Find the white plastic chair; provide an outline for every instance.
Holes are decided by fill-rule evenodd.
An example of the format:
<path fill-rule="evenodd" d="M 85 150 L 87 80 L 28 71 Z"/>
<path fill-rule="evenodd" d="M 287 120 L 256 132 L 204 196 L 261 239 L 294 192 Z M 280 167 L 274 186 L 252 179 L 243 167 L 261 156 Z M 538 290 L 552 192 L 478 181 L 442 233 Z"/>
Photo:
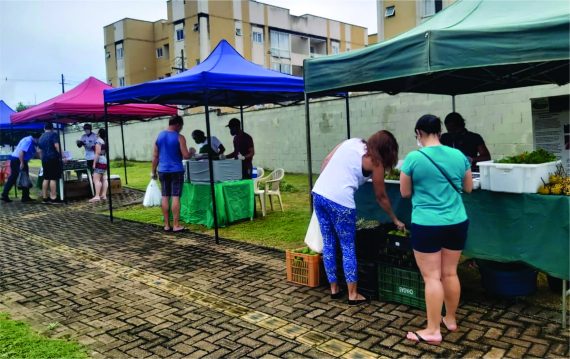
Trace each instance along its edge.
<path fill-rule="evenodd" d="M 280 192 L 280 183 L 284 177 L 284 169 L 280 168 L 273 171 L 265 178 L 262 180 L 265 184 L 265 193 L 269 198 L 270 205 L 272 210 L 273 210 L 272 200 L 272 196 L 276 196 L 278 197 L 282 212 L 284 211 L 283 209 L 282 200 Z"/>
<path fill-rule="evenodd" d="M 258 196 L 259 198 L 260 205 L 262 210 L 262 215 L 264 216 L 266 215 L 265 198 L 265 188 L 260 188 L 260 185 L 263 179 L 264 171 L 264 169 L 260 167 L 257 167 L 257 177 L 253 179 L 254 181 L 254 196 Z"/>

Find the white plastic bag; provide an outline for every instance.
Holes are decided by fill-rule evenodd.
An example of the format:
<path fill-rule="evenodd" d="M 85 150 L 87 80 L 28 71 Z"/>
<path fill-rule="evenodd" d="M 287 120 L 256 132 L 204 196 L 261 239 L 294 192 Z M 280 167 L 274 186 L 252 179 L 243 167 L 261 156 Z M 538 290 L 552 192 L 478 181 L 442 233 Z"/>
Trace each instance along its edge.
<path fill-rule="evenodd" d="M 148 207 L 159 206 L 161 205 L 162 197 L 161 191 L 156 180 L 155 179 L 151 179 L 147 187 L 144 198 L 143 202 L 143 206 Z"/>
<path fill-rule="evenodd" d="M 316 215 L 314 211 L 313 212 L 307 231 L 304 242 L 310 249 L 316 252 L 321 253 L 323 249 L 323 240 L 318 220 Z"/>

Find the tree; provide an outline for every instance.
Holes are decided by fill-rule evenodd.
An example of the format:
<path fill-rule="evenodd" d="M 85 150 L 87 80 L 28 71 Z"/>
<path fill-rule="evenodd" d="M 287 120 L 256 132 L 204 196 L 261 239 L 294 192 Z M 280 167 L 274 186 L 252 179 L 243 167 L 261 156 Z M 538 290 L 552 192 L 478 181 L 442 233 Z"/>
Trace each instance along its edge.
<path fill-rule="evenodd" d="M 16 109 L 17 112 L 19 112 L 23 111 L 27 109 L 27 106 L 22 103 L 23 102 L 18 102 Z"/>

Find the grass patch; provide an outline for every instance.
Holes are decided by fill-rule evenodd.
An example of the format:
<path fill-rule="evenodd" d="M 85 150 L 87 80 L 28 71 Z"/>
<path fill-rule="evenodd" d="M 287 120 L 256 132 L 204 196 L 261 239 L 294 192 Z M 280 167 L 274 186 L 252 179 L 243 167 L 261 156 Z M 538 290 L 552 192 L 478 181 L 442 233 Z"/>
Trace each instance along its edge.
<path fill-rule="evenodd" d="M 308 187 L 308 176 L 301 174 L 285 174 L 286 182 L 281 185 L 284 212 L 280 212 L 279 202 L 274 199 L 274 211 L 268 210 L 266 216 L 262 218 L 260 210 L 257 213 L 258 217 L 251 221 L 245 221 L 234 223 L 227 227 L 219 229 L 219 235 L 222 237 L 280 249 L 298 248 L 304 245 L 304 237 L 310 219 Z M 146 208 L 141 205 L 136 205 L 114 211 L 114 215 L 119 218 L 158 225 L 162 225 L 162 215 L 159 207 Z M 134 167 L 128 167 L 129 187 L 145 190 L 148 183 L 150 171 L 150 163 L 134 162 Z M 203 226 L 185 224 L 189 229 L 196 232 L 214 235 L 214 230 Z"/>
<path fill-rule="evenodd" d="M 70 342 L 66 340 L 56 339 L 51 339 L 34 332 L 28 325 L 20 321 L 10 320 L 9 315 L 5 313 L 0 313 L 0 358 L 36 358 L 40 359 L 51 358 L 88 358 L 87 353 L 78 343 Z"/>

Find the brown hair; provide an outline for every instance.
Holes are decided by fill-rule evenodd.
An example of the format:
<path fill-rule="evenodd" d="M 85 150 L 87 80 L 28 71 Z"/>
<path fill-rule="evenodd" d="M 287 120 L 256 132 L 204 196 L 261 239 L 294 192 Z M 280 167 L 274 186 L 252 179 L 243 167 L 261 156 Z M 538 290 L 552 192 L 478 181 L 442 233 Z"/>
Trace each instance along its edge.
<path fill-rule="evenodd" d="M 384 169 L 392 169 L 397 163 L 399 146 L 393 134 L 386 130 L 381 130 L 372 135 L 367 141 L 367 156 L 368 154 L 375 165 L 383 164 Z"/>

